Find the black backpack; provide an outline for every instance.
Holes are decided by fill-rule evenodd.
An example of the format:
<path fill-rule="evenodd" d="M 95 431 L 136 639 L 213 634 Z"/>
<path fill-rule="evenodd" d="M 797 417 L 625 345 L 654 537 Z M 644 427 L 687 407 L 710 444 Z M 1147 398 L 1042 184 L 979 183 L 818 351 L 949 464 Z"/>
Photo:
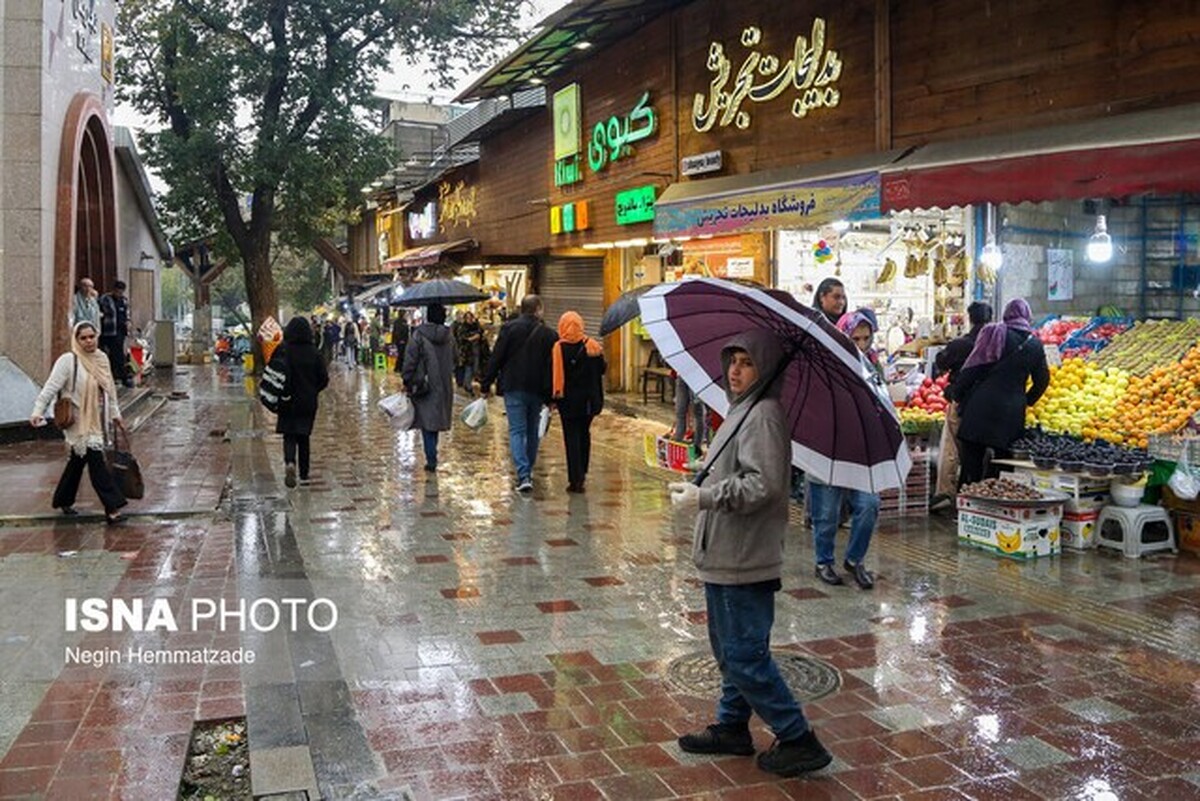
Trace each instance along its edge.
<path fill-rule="evenodd" d="M 291 399 L 291 389 L 289 385 L 289 370 L 285 356 L 280 347 L 265 368 L 258 388 L 258 397 L 263 406 L 272 413 L 277 414 L 288 405 Z"/>

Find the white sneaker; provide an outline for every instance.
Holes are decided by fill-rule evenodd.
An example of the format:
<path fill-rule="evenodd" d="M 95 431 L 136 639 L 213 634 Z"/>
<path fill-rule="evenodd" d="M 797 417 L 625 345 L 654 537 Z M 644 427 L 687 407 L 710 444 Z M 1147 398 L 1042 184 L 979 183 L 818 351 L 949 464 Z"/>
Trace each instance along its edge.
<path fill-rule="evenodd" d="M 522 494 L 531 493 L 533 490 L 533 483 L 531 479 L 524 479 L 518 483 L 516 490 Z"/>

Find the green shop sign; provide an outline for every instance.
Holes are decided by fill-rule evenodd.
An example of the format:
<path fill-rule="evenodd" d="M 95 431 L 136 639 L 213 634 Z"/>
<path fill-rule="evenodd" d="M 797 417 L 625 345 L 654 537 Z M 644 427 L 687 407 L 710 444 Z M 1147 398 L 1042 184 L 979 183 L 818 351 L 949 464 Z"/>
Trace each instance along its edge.
<path fill-rule="evenodd" d="M 608 163 L 632 154 L 631 144 L 651 136 L 656 132 L 657 118 L 652 108 L 647 105 L 650 93 L 646 90 L 630 112 L 622 118 L 612 116 L 606 121 L 598 122 L 593 128 L 587 151 L 588 164 L 594 173 L 604 169 Z"/>
<path fill-rule="evenodd" d="M 655 215 L 656 188 L 652 185 L 648 185 L 616 193 L 615 199 L 616 219 L 618 224 L 629 224 L 654 221 Z"/>

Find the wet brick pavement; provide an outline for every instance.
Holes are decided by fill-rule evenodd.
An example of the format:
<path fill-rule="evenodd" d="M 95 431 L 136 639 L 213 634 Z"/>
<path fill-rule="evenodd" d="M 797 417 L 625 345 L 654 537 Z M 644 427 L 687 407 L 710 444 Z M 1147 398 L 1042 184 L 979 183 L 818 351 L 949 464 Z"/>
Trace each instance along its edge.
<path fill-rule="evenodd" d="M 558 423 L 543 448 L 532 499 L 513 494 L 500 404 L 481 433 L 458 428 L 445 438 L 440 471 L 426 475 L 413 434 L 393 431 L 373 406 L 394 376 L 338 370 L 313 438 L 313 483 L 284 490 L 278 445 L 236 371 L 193 367 L 159 380 L 190 395 L 162 406 L 136 433 L 150 491 L 122 527 L 54 518 L 45 507 L 61 462 L 60 443 L 9 445 L 0 457 L 0 719 L 0 798 L 173 798 L 193 722 L 247 714 L 257 792 L 286 792 L 304 771 L 271 770 L 293 758 L 311 767 L 325 798 L 722 798 L 1119 799 L 1200 797 L 1200 561 L 1187 556 L 1132 560 L 1089 552 L 1024 564 L 957 547 L 950 526 L 941 519 L 883 523 L 868 558 L 881 577 L 874 592 L 825 587 L 811 578 L 811 547 L 795 514 L 774 632 L 775 647 L 828 662 L 842 674 L 838 690 L 806 708 L 836 760 L 810 779 L 775 780 L 745 758 L 700 758 L 680 753 L 674 738 L 709 721 L 714 699 L 688 696 L 667 676 L 671 660 L 706 648 L 702 590 L 689 563 L 689 521 L 673 517 L 663 487 L 666 476 L 641 464 L 641 434 L 662 431 L 661 423 L 606 414 L 598 421 L 587 494 L 568 496 Z M 207 624 L 174 632 L 64 632 L 63 597 L 164 598 L 179 612 L 196 599 L 326 597 L 336 601 L 340 619 L 331 631 L 222 632 Z M 64 667 L 63 648 L 253 648 L 254 665 Z M 754 729 L 760 749 L 771 744 L 767 731 Z M 96 506 L 86 486 L 79 506 Z"/>

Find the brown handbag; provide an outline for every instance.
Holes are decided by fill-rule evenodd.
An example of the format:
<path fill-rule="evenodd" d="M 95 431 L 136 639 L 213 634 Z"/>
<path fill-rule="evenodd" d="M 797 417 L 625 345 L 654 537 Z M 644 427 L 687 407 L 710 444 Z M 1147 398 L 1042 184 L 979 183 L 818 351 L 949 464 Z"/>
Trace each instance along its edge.
<path fill-rule="evenodd" d="M 53 422 L 58 429 L 64 430 L 73 425 L 75 417 L 74 405 L 70 397 L 63 397 L 61 390 L 54 406 Z M 73 395 L 75 391 L 76 377 L 78 369 L 78 358 L 74 356 L 74 367 L 72 376 L 71 389 Z"/>

